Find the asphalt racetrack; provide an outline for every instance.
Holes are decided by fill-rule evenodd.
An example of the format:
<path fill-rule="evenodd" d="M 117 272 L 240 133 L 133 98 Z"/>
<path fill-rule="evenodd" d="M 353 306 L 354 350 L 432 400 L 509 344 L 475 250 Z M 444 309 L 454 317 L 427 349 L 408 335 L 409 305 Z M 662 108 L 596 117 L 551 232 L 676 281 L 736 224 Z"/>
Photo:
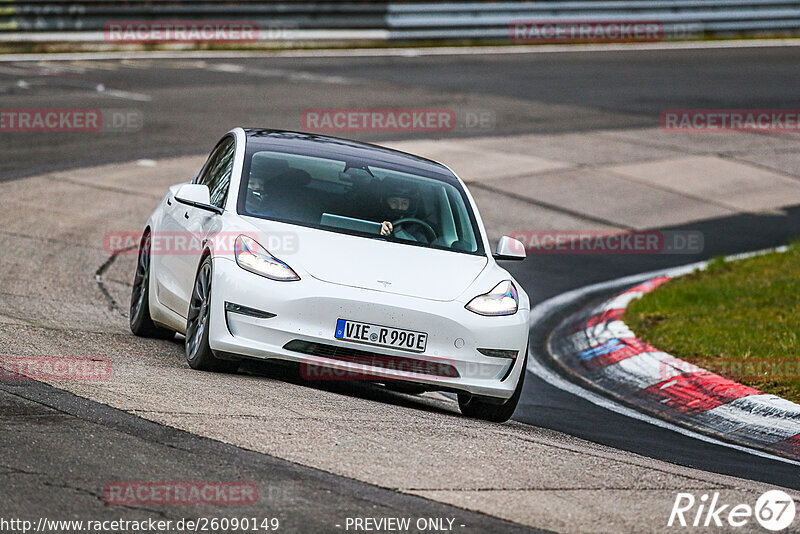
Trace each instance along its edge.
<path fill-rule="evenodd" d="M 125 308 L 134 266 L 132 257 L 108 257 L 101 244 L 104 232 L 139 229 L 169 184 L 190 180 L 217 139 L 234 125 L 302 129 L 302 111 L 311 108 L 449 108 L 490 118 L 489 122 L 438 133 L 342 133 L 338 135 L 390 145 L 438 158 L 463 176 L 474 193 L 492 240 L 513 229 L 653 229 L 703 232 L 705 248 L 697 254 L 581 255 L 536 254 L 509 268 L 537 303 L 588 284 L 718 256 L 782 245 L 800 233 L 800 147 L 797 136 L 781 134 L 667 134 L 659 130 L 659 114 L 666 109 L 800 109 L 800 47 L 454 55 L 141 59 L 0 62 L 0 100 L 3 108 L 92 108 L 133 112 L 142 127 L 93 133 L 0 133 L 0 237 L 5 251 L 0 259 L 0 354 L 102 353 L 116 365 L 112 385 L 89 386 L 0 381 L 0 497 L 16 517 L 41 517 L 232 515 L 229 508 L 189 511 L 168 507 L 110 509 L 102 501 L 102 485 L 112 480 L 256 480 L 264 505 L 247 509 L 247 514 L 279 516 L 286 531 L 339 531 L 349 516 L 455 517 L 461 532 L 550 530 L 567 532 L 664 531 L 675 492 L 720 490 L 749 500 L 771 485 L 800 490 L 800 466 L 705 441 L 616 413 L 528 372 L 521 402 L 511 424 L 498 426 L 460 418 L 451 399 L 440 395 L 404 396 L 366 385 L 310 385 L 269 366 L 252 365 L 229 377 L 188 372 L 179 342 L 140 341 L 126 332 Z M 553 315 L 532 331 L 530 356 L 550 368 L 544 349 L 549 331 L 561 318 Z M 736 198 L 723 180 L 754 173 L 766 186 Z M 685 172 L 710 177 L 708 188 L 671 179 Z"/>

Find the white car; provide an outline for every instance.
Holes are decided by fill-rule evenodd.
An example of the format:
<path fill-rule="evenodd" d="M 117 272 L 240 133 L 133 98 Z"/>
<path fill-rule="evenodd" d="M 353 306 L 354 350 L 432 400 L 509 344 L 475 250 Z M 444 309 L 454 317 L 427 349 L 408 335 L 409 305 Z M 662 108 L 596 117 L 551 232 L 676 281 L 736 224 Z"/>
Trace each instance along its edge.
<path fill-rule="evenodd" d="M 526 366 L 530 301 L 523 289 L 496 261 L 525 259 L 523 244 L 503 236 L 493 256 L 476 205 L 462 181 L 446 166 L 420 157 L 373 145 L 307 133 L 236 128 L 221 138 L 193 182 L 172 186 L 148 221 L 141 240 L 130 311 L 130 329 L 138 336 L 163 337 L 185 334 L 188 365 L 199 370 L 234 371 L 242 359 L 275 359 L 299 363 L 306 379 L 367 379 L 407 393 L 435 390 L 457 393 L 462 414 L 493 421 L 509 420 L 520 397 Z"/>

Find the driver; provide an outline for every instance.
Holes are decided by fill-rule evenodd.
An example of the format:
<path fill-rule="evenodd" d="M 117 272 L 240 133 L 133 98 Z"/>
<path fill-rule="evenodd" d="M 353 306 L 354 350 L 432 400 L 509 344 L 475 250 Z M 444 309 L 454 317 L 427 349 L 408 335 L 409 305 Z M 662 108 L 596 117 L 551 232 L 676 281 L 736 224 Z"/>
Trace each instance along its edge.
<path fill-rule="evenodd" d="M 430 239 L 420 227 L 420 223 L 409 221 L 395 228 L 397 222 L 403 219 L 415 219 L 419 202 L 418 193 L 413 186 L 397 181 L 387 179 L 381 198 L 381 210 L 384 219 L 381 228 L 381 236 L 394 235 L 399 238 L 421 242 L 426 244 L 430 243 Z"/>

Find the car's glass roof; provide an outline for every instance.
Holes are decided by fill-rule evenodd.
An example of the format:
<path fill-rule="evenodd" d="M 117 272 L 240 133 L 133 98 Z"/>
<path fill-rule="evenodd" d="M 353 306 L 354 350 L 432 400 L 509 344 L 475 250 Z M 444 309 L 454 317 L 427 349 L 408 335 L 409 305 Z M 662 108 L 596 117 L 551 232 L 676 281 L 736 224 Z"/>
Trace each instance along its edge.
<path fill-rule="evenodd" d="M 279 130 L 261 129 L 246 129 L 248 152 L 252 153 L 261 150 L 279 151 L 345 160 L 353 159 L 370 165 L 412 169 L 422 174 L 456 184 L 457 180 L 448 169 L 441 164 L 425 158 L 379 146 L 345 139 L 315 134 Z"/>

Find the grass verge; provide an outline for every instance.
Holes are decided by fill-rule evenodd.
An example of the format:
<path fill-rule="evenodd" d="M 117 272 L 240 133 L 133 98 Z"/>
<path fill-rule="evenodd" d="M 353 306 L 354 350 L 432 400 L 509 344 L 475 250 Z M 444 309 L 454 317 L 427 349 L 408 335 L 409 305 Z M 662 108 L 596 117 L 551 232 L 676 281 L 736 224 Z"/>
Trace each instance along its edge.
<path fill-rule="evenodd" d="M 628 306 L 623 319 L 639 337 L 660 350 L 736 381 L 800 403 L 800 242 L 796 242 L 784 253 L 773 253 L 738 261 L 726 262 L 721 259 L 713 260 L 707 270 L 671 280 Z"/>

